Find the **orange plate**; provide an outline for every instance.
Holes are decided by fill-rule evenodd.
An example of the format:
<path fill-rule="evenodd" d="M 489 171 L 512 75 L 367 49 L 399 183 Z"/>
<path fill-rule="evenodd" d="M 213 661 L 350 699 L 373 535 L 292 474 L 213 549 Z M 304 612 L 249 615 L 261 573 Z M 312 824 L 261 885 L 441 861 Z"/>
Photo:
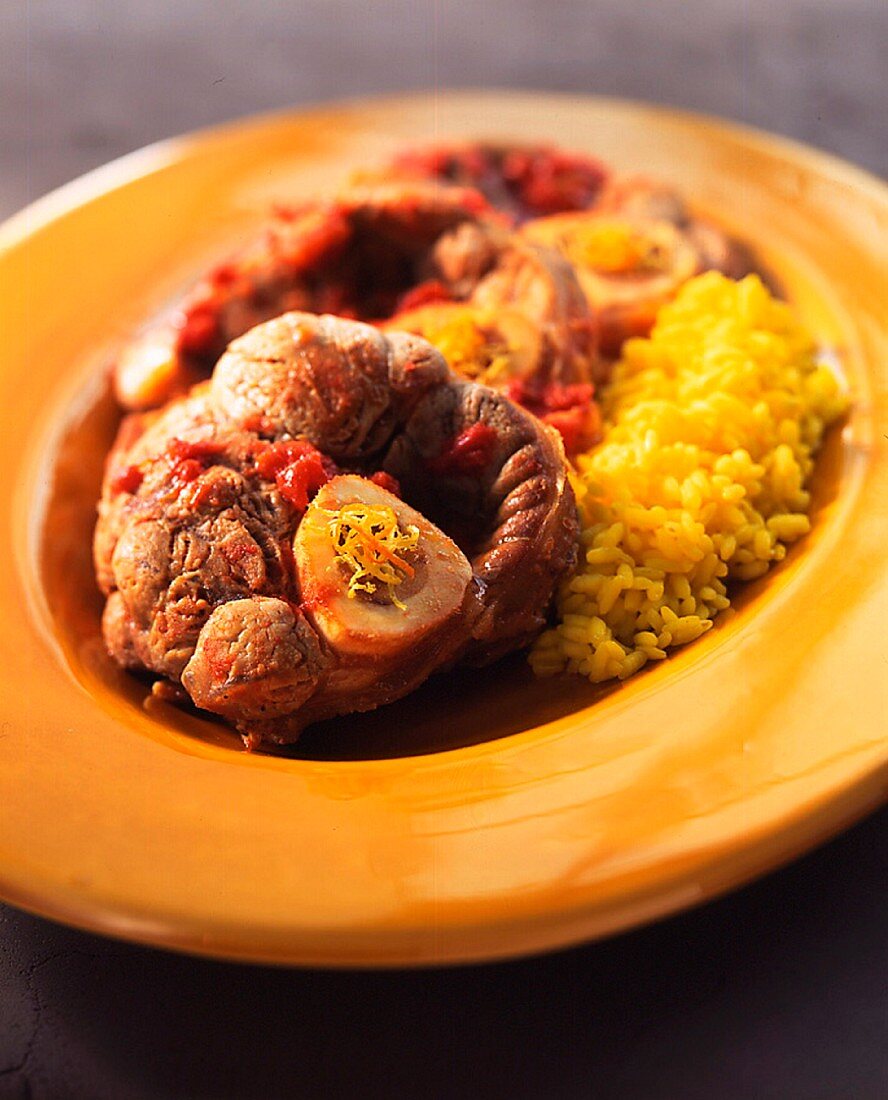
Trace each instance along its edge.
<path fill-rule="evenodd" d="M 0 896 L 14 904 L 93 930 L 184 950 L 242 959 L 321 965 L 425 964 L 516 955 L 611 933 L 716 895 L 820 842 L 884 800 L 888 767 L 885 719 L 888 511 L 888 348 L 883 327 L 888 189 L 865 173 L 799 145 L 697 117 L 613 101 L 493 93 L 383 99 L 261 119 L 156 146 L 91 174 L 30 207 L 0 229 L 0 418 L 3 569 L 0 573 Z M 700 641 L 620 687 L 594 688 L 577 681 L 535 683 L 519 659 L 485 673 L 459 673 L 378 714 L 326 724 L 289 757 L 248 756 L 221 726 L 145 700 L 145 686 L 111 668 L 101 649 L 87 547 L 101 459 L 114 417 L 100 370 L 114 342 L 258 224 L 269 201 L 300 198 L 404 144 L 450 135 L 554 141 L 600 155 L 617 168 L 663 177 L 758 246 L 819 338 L 836 352 L 853 394 L 853 413 L 828 441 L 815 479 L 815 530 L 766 580 L 746 589 L 738 608 Z"/>

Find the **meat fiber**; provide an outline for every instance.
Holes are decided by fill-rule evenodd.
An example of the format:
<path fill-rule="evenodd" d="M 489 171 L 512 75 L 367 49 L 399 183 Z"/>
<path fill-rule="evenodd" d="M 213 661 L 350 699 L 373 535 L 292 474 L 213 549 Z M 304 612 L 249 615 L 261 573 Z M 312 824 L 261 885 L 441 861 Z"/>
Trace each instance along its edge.
<path fill-rule="evenodd" d="M 293 741 L 309 720 L 379 706 L 411 691 L 432 672 L 460 660 L 482 663 L 529 642 L 542 627 L 557 582 L 573 560 L 578 523 L 558 435 L 500 393 L 455 377 L 434 348 L 411 334 L 382 334 L 371 325 L 293 312 L 263 324 L 231 344 L 211 380 L 159 412 L 128 419 L 108 461 L 95 539 L 96 573 L 107 599 L 103 627 L 108 652 L 124 667 L 149 671 L 184 689 L 196 705 L 232 721 L 250 744 Z M 356 506 L 387 517 L 397 531 L 415 533 L 415 546 L 390 592 L 380 583 L 355 587 L 330 535 L 330 522 Z"/>

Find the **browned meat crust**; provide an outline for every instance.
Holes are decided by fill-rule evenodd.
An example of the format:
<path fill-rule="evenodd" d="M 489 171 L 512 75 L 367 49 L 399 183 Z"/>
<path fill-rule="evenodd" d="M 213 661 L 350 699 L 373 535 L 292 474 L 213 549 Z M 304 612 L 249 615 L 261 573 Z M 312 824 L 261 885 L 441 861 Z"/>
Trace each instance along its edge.
<path fill-rule="evenodd" d="M 211 613 L 197 639 L 193 653 L 182 673 L 181 683 L 197 706 L 223 716 L 254 736 L 259 729 L 268 726 L 273 731 L 283 717 L 297 711 L 313 695 L 326 662 L 319 638 L 304 614 L 291 603 L 281 599 L 259 596 L 249 599 L 238 599 L 219 604 Z"/>
<path fill-rule="evenodd" d="M 107 599 L 103 628 L 109 652 L 124 667 L 146 669 L 183 686 L 197 705 L 224 715 L 251 742 L 293 740 L 307 720 L 376 706 L 407 693 L 431 672 L 459 658 L 481 663 L 528 642 L 542 626 L 556 583 L 572 561 L 578 522 L 558 436 L 494 390 L 454 378 L 437 352 L 422 340 L 338 318 L 292 313 L 262 325 L 231 345 L 212 381 L 162 411 L 126 422 L 108 463 L 95 538 L 96 572 Z M 426 516 L 428 545 L 439 547 L 439 567 L 463 577 L 446 601 L 431 600 L 432 627 L 422 627 L 406 648 L 396 629 L 388 643 L 380 634 L 377 662 L 353 662 L 322 622 L 317 604 L 306 602 L 306 566 L 294 562 L 293 542 L 311 492 L 300 497 L 269 461 L 277 448 L 309 463 L 320 485 L 333 471 L 331 459 L 362 474 L 383 470 L 401 480 L 404 499 Z M 328 486 L 356 484 L 402 507 L 395 497 L 360 478 L 334 478 Z M 435 520 L 461 544 L 463 553 L 430 522 Z M 342 605 L 360 612 L 361 599 Z"/>
<path fill-rule="evenodd" d="M 596 376 L 598 363 L 598 329 L 573 269 L 555 250 L 517 240 L 502 256 L 496 267 L 477 286 L 470 299 L 472 306 L 495 313 L 511 309 L 518 310 L 539 332 L 538 357 L 523 379 L 541 383 L 575 384 L 588 382 Z"/>
<path fill-rule="evenodd" d="M 358 323 L 346 324 L 334 317 L 289 313 L 264 324 L 233 343 L 216 368 L 210 389 L 216 407 L 225 417 L 238 423 L 267 421 L 274 433 L 306 438 L 337 461 L 370 458 L 380 453 L 420 395 L 449 377 L 446 366 L 434 349 L 417 337 L 402 333 L 384 335 L 373 327 Z"/>
<path fill-rule="evenodd" d="M 446 528 L 460 533 L 480 586 L 480 611 L 472 627 L 464 659 L 481 665 L 529 642 L 542 629 L 556 583 L 575 560 L 578 521 L 559 434 L 495 392 L 472 383 L 458 382 L 431 391 L 419 404 L 385 458 L 384 468 L 398 478 L 410 500 Z M 450 441 L 478 424 L 492 429 L 494 444 L 469 473 L 457 467 L 430 478 L 427 471 Z"/>

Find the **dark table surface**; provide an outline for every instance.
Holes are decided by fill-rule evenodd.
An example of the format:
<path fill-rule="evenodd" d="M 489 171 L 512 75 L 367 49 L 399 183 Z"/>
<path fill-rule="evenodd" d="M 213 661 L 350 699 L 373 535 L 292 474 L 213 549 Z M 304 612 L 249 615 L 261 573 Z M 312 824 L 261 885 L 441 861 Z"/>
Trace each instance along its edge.
<path fill-rule="evenodd" d="M 149 1100 L 156 1097 L 223 1098 L 454 1097 L 727 1100 L 881 1100 L 888 1095 L 888 935 L 888 811 L 883 811 L 819 851 L 726 899 L 616 939 L 534 959 L 439 971 L 339 972 L 277 970 L 192 959 L 84 935 L 8 909 L 0 912 L 0 1098 L 82 1097 L 97 1100 Z"/>
<path fill-rule="evenodd" d="M 610 941 L 532 960 L 442 971 L 342 973 L 275 970 L 191 959 L 102 940 L 0 906 L 0 1098 L 430 1097 L 837 1098 L 888 1098 L 888 811 L 883 811 L 812 855 L 724 900 Z M 624 95 L 717 113 L 808 141 L 884 174 L 888 169 L 888 104 L 885 88 L 886 0 L 549 0 L 343 2 L 267 0 L 255 5 L 207 0 L 1 0 L 0 17 L 0 217 L 87 169 L 157 138 L 245 113 L 347 95 L 431 86 L 512 86 Z"/>

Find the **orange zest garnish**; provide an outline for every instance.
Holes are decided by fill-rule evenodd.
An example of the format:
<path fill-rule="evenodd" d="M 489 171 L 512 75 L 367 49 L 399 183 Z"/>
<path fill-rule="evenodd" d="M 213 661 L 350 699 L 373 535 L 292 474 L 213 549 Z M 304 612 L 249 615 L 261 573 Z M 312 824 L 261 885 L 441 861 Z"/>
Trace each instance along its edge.
<path fill-rule="evenodd" d="M 351 574 L 348 584 L 348 596 L 353 599 L 359 591 L 374 593 L 380 583 L 386 586 L 393 604 L 405 611 L 405 605 L 396 597 L 395 588 L 405 580 L 415 576 L 415 569 L 402 555 L 415 551 L 419 538 L 419 529 L 413 525 L 400 526 L 396 512 L 390 506 L 376 506 L 355 502 L 329 512 L 329 533 L 337 558 Z"/>
<path fill-rule="evenodd" d="M 403 571 L 409 578 L 415 576 L 415 571 L 413 567 L 389 549 L 384 542 L 378 539 L 371 533 L 364 529 L 362 536 L 376 551 L 399 569 Z"/>

